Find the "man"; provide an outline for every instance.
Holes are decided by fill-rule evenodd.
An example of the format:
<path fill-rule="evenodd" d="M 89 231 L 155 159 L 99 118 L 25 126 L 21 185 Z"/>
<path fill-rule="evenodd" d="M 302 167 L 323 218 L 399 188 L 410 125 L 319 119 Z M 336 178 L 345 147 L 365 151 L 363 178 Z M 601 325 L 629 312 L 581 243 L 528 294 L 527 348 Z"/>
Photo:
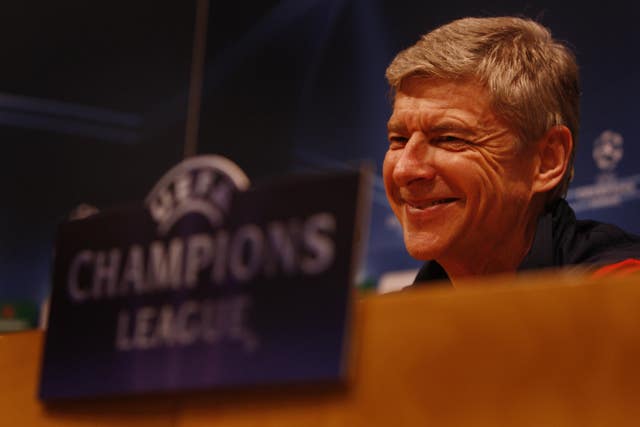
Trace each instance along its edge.
<path fill-rule="evenodd" d="M 467 18 L 454 21 L 425 35 L 413 46 L 399 53 L 387 69 L 386 76 L 394 95 L 393 112 L 388 123 L 389 148 L 384 160 L 383 175 L 388 200 L 403 229 L 405 247 L 414 258 L 426 261 L 415 282 L 448 279 L 455 284 L 461 277 L 581 264 L 598 269 L 635 269 L 640 267 L 640 239 L 610 225 L 576 220 L 573 212 L 563 198 L 572 175 L 579 120 L 579 97 L 578 68 L 573 54 L 562 44 L 554 40 L 546 28 L 530 20 L 512 17 Z"/>

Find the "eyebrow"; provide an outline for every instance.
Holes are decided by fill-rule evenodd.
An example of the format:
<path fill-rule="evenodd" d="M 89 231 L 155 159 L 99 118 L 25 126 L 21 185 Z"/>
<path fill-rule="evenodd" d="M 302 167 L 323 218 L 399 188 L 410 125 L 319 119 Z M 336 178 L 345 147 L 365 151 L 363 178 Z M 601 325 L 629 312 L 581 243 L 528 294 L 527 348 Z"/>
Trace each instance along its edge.
<path fill-rule="evenodd" d="M 403 133 L 407 131 L 407 129 L 406 125 L 402 122 L 398 120 L 395 120 L 392 118 L 388 121 L 387 126 L 387 131 L 390 132 L 394 132 Z"/>
<path fill-rule="evenodd" d="M 449 132 L 453 132 L 469 136 L 475 136 L 478 134 L 474 130 L 467 126 L 452 122 L 446 122 L 438 123 L 428 128 L 426 133 L 431 134 L 440 134 Z M 387 125 L 387 131 L 392 132 L 403 133 L 407 132 L 407 126 L 401 121 L 391 118 Z"/>
<path fill-rule="evenodd" d="M 449 132 L 453 132 L 469 136 L 474 136 L 478 134 L 470 127 L 450 122 L 443 122 L 445 123 L 440 123 L 433 126 L 429 127 L 428 132 L 430 134 L 440 134 Z"/>

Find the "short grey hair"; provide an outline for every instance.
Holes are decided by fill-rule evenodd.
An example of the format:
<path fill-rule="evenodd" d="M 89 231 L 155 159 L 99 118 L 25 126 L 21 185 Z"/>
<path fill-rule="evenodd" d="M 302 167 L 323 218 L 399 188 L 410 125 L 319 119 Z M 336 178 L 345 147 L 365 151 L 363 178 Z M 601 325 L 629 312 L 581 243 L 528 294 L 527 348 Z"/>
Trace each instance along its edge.
<path fill-rule="evenodd" d="M 549 201 L 565 196 L 573 174 L 573 164 L 578 137 L 580 92 L 578 67 L 574 53 L 563 43 L 554 39 L 547 28 L 530 19 L 515 17 L 488 17 L 484 18 L 462 18 L 442 26 L 424 35 L 412 46 L 399 53 L 386 70 L 386 77 L 393 91 L 397 91 L 405 78 L 415 76 L 448 80 L 475 79 L 489 90 L 493 112 L 513 129 L 522 144 L 528 144 L 538 140 L 553 126 L 564 125 L 570 130 L 574 143 L 567 170 L 560 184 L 550 192 Z"/>

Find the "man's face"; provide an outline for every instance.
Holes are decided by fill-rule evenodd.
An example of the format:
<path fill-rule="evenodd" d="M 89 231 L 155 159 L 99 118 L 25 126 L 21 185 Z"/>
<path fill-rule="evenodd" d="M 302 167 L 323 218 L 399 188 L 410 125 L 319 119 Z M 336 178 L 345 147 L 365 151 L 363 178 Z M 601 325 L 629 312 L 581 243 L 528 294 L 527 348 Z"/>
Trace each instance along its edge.
<path fill-rule="evenodd" d="M 516 134 L 495 116 L 490 107 L 488 94 L 483 87 L 473 81 L 453 82 L 412 77 L 406 80 L 396 94 L 393 113 L 388 124 L 389 147 L 384 160 L 383 175 L 388 200 L 403 229 L 405 244 L 409 253 L 415 258 L 423 260 L 432 259 L 462 264 L 481 260 L 489 254 L 496 255 L 512 246 L 512 235 L 524 235 L 523 231 L 531 222 L 532 183 L 534 167 L 531 153 L 518 147 Z"/>

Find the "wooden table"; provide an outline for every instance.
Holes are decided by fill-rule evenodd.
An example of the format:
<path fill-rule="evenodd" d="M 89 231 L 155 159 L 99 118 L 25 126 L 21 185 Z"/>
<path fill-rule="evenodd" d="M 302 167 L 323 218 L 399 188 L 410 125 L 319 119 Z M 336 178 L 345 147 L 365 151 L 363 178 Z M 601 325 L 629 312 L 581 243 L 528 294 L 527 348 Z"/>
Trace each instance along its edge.
<path fill-rule="evenodd" d="M 41 330 L 0 336 L 0 426 L 170 426 L 174 427 L 221 426 L 325 427 L 332 426 L 640 426 L 640 276 L 598 281 L 575 275 L 548 273 L 520 279 L 505 277 L 472 282 L 465 290 L 440 287 L 380 295 L 363 295 L 357 300 L 352 341 L 350 380 L 344 387 L 294 387 L 193 393 L 43 405 L 36 396 L 43 341 Z"/>

